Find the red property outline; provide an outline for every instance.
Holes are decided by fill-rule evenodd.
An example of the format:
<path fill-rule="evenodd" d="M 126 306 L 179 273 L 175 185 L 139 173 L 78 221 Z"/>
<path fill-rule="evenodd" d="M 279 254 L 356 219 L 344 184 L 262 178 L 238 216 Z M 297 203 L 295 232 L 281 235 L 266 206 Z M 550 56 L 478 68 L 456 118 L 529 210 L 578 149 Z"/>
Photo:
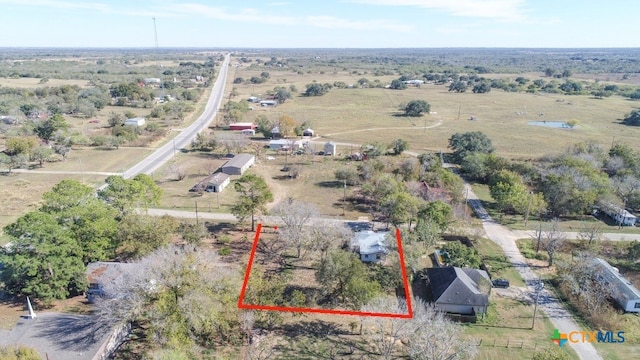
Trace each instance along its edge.
<path fill-rule="evenodd" d="M 243 303 L 257 247 L 262 227 L 262 224 L 258 224 L 247 267 L 242 287 L 238 301 L 238 308 L 242 309 L 261 310 L 288 312 L 298 312 L 311 313 L 332 314 L 343 315 L 366 316 L 376 317 L 399 318 L 409 319 L 413 317 L 411 298 L 409 290 L 409 284 L 405 264 L 400 230 L 396 228 L 396 236 L 399 255 L 399 259 L 405 293 L 405 297 L 407 305 L 407 314 L 389 313 L 382 313 L 342 310 L 321 309 L 315 308 L 291 307 L 274 306 L 247 304 Z"/>

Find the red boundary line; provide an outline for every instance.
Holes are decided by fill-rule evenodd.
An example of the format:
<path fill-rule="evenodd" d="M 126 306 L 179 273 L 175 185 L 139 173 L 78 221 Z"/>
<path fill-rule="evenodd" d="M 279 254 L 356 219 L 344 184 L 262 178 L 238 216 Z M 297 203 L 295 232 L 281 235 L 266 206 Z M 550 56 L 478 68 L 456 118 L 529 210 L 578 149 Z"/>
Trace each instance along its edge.
<path fill-rule="evenodd" d="M 399 255 L 399 259 L 405 292 L 405 297 L 407 305 L 407 314 L 389 313 L 382 313 L 342 310 L 295 307 L 271 306 L 263 305 L 245 304 L 244 300 L 249 279 L 262 228 L 262 224 L 258 224 L 246 270 L 242 287 L 238 301 L 238 308 L 242 309 L 292 312 L 317 313 L 325 314 L 348 315 L 377 317 L 398 318 L 402 318 L 409 319 L 413 317 L 412 305 L 407 274 L 404 259 L 404 253 L 402 248 L 401 233 L 399 229 L 396 229 L 396 237 Z"/>

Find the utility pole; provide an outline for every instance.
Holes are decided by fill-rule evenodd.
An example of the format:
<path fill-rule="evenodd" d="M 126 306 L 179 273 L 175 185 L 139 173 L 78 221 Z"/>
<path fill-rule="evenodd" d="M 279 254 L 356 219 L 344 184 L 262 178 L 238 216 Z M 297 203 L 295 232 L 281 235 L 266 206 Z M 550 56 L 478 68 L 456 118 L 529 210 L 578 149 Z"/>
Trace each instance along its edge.
<path fill-rule="evenodd" d="M 542 231 L 542 223 L 540 220 L 539 225 L 539 227 L 537 237 L 537 242 L 536 253 L 540 252 L 539 251 L 541 241 Z"/>
<path fill-rule="evenodd" d="M 534 312 L 532 321 L 532 325 L 531 329 L 534 329 L 535 325 L 536 315 L 540 292 L 542 291 L 544 287 L 544 283 L 538 279 L 538 283 L 537 283 L 535 288 L 536 292 L 536 296 L 534 308 Z"/>
<path fill-rule="evenodd" d="M 197 201 L 194 201 L 195 205 L 195 210 L 196 220 L 196 224 L 200 223 L 199 222 L 198 215 L 198 208 Z"/>
<path fill-rule="evenodd" d="M 343 214 L 341 215 L 345 216 L 346 208 L 346 187 L 347 187 L 346 183 L 346 179 L 343 179 L 343 187 L 344 191 L 343 196 Z"/>
<path fill-rule="evenodd" d="M 624 214 L 626 205 L 626 198 L 623 198 L 623 204 L 621 209 L 620 212 L 619 229 L 622 229 L 624 222 L 624 218 L 625 218 Z"/>
<path fill-rule="evenodd" d="M 464 215 L 465 220 L 467 216 L 468 201 L 468 197 L 469 189 L 467 186 L 465 189 L 465 198 Z"/>

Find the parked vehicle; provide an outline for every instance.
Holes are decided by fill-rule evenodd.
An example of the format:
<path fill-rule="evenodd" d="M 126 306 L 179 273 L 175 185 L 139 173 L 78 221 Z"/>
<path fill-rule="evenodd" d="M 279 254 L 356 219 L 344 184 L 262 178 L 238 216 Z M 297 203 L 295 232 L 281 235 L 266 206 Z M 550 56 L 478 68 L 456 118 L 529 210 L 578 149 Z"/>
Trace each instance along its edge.
<path fill-rule="evenodd" d="M 492 281 L 493 287 L 500 288 L 509 288 L 510 284 L 508 280 L 500 278 L 501 279 L 496 279 Z"/>

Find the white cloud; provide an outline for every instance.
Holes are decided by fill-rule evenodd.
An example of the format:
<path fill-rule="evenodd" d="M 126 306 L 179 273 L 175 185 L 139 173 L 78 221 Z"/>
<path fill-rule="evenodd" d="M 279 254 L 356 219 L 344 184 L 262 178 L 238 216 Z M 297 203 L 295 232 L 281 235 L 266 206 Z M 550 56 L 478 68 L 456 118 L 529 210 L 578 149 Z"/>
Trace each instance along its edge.
<path fill-rule="evenodd" d="M 48 7 L 68 9 L 78 9 L 97 10 L 102 12 L 106 12 L 110 10 L 109 6 L 105 4 L 101 3 L 89 2 L 74 2 L 51 0 L 0 0 L 0 4 L 8 4 L 26 6 Z"/>
<path fill-rule="evenodd" d="M 412 30 L 412 27 L 408 25 L 391 22 L 384 20 L 355 21 L 350 19 L 338 18 L 331 16 L 308 16 L 305 23 L 317 27 L 333 29 L 373 30 L 378 29 L 402 32 L 408 32 Z"/>
<path fill-rule="evenodd" d="M 439 10 L 450 13 L 455 16 L 471 17 L 488 18 L 511 21 L 521 21 L 526 19 L 524 6 L 524 0 L 348 0 L 348 1 L 362 4 L 388 6 L 410 6 L 422 8 Z"/>

